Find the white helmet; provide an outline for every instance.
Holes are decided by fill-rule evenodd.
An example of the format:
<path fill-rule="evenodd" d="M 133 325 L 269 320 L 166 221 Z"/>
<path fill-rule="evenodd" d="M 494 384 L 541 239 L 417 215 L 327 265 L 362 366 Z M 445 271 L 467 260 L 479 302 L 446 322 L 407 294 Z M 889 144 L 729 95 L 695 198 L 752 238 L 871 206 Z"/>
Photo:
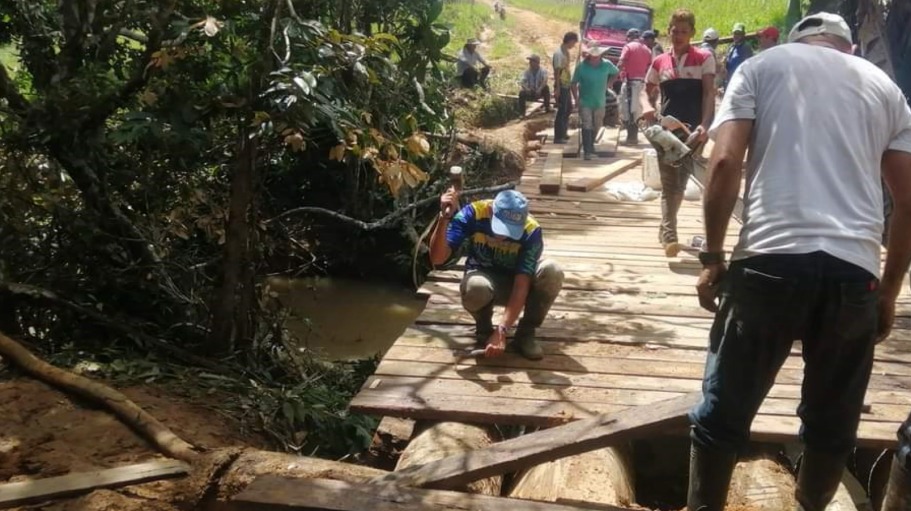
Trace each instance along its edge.
<path fill-rule="evenodd" d="M 714 41 L 720 38 L 718 31 L 713 28 L 709 28 L 704 31 L 703 36 L 703 41 Z"/>

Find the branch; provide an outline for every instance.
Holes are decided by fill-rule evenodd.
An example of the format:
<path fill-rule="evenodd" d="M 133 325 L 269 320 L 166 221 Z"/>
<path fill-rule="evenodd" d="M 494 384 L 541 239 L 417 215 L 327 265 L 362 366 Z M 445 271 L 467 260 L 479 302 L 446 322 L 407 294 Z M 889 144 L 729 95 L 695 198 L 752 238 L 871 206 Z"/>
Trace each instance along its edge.
<path fill-rule="evenodd" d="M 153 445 L 169 457 L 188 462 L 192 462 L 198 458 L 201 450 L 180 438 L 171 430 L 120 392 L 105 385 L 82 376 L 56 367 L 40 359 L 19 343 L 0 332 L 0 355 L 37 379 L 67 392 L 72 393 L 99 404 L 108 409 L 122 421 L 149 440 Z"/>
<path fill-rule="evenodd" d="M 370 231 L 387 228 L 394 225 L 410 212 L 429 205 L 439 200 L 438 196 L 432 196 L 414 203 L 406 207 L 396 211 L 379 220 L 368 223 L 325 208 L 315 207 L 299 207 L 284 212 L 266 221 L 267 224 L 293 215 L 304 213 L 320 215 L 334 219 L 365 231 Z M 501 191 L 515 188 L 516 183 L 508 183 L 503 185 L 465 190 L 459 195 L 467 197 L 497 193 Z"/>
<path fill-rule="evenodd" d="M 121 36 L 143 44 L 149 44 L 149 38 L 145 35 L 139 32 L 123 28 L 118 31 L 118 34 Z"/>
<path fill-rule="evenodd" d="M 189 363 L 219 374 L 228 374 L 223 366 L 174 346 L 166 341 L 139 331 L 115 320 L 93 309 L 76 303 L 60 296 L 54 292 L 40 287 L 23 284 L 0 281 L 0 291 L 6 291 L 14 295 L 24 297 L 36 301 L 54 304 L 91 320 L 112 330 L 137 340 L 147 345 L 154 346 L 171 355 L 179 358 Z"/>

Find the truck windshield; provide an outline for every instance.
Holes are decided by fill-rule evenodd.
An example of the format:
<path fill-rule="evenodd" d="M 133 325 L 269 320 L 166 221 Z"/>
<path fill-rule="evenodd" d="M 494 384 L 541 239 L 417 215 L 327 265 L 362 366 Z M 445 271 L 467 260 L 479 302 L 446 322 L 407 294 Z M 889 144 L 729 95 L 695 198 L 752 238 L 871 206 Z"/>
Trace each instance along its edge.
<path fill-rule="evenodd" d="M 623 31 L 633 28 L 643 31 L 651 29 L 650 16 L 644 12 L 620 10 L 616 9 L 595 9 L 591 19 L 590 26 Z"/>

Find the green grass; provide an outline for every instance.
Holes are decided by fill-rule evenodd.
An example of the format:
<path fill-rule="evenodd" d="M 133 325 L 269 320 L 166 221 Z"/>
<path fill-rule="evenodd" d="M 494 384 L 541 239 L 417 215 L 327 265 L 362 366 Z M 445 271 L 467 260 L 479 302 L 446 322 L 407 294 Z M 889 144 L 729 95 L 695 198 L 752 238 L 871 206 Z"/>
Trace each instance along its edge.
<path fill-rule="evenodd" d="M 676 0 L 652 0 L 647 2 L 654 10 L 654 26 L 664 33 L 672 12 L 682 6 L 695 12 L 697 23 L 697 31 L 700 35 L 705 28 L 714 27 L 723 35 L 728 35 L 735 21 L 745 23 L 750 32 L 768 25 L 784 27 L 787 4 L 786 0 L 690 0 L 683 2 Z M 565 4 L 556 0 L 510 0 L 509 5 L 533 11 L 548 17 L 572 23 L 577 25 L 581 17 L 581 4 Z"/>

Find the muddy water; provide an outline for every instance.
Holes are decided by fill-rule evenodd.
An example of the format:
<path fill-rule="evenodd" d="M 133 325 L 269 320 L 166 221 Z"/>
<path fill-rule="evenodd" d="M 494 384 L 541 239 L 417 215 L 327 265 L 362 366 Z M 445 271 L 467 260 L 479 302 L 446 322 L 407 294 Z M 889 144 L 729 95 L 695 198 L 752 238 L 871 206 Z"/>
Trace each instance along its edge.
<path fill-rule="evenodd" d="M 351 280 L 327 278 L 290 279 L 282 278 L 271 278 L 267 283 L 282 305 L 288 308 L 293 315 L 285 325 L 300 341 L 304 346 L 317 351 L 332 360 L 346 360 L 364 358 L 385 352 L 404 331 L 419 316 L 425 305 L 425 300 L 417 297 L 413 291 L 403 288 Z"/>

